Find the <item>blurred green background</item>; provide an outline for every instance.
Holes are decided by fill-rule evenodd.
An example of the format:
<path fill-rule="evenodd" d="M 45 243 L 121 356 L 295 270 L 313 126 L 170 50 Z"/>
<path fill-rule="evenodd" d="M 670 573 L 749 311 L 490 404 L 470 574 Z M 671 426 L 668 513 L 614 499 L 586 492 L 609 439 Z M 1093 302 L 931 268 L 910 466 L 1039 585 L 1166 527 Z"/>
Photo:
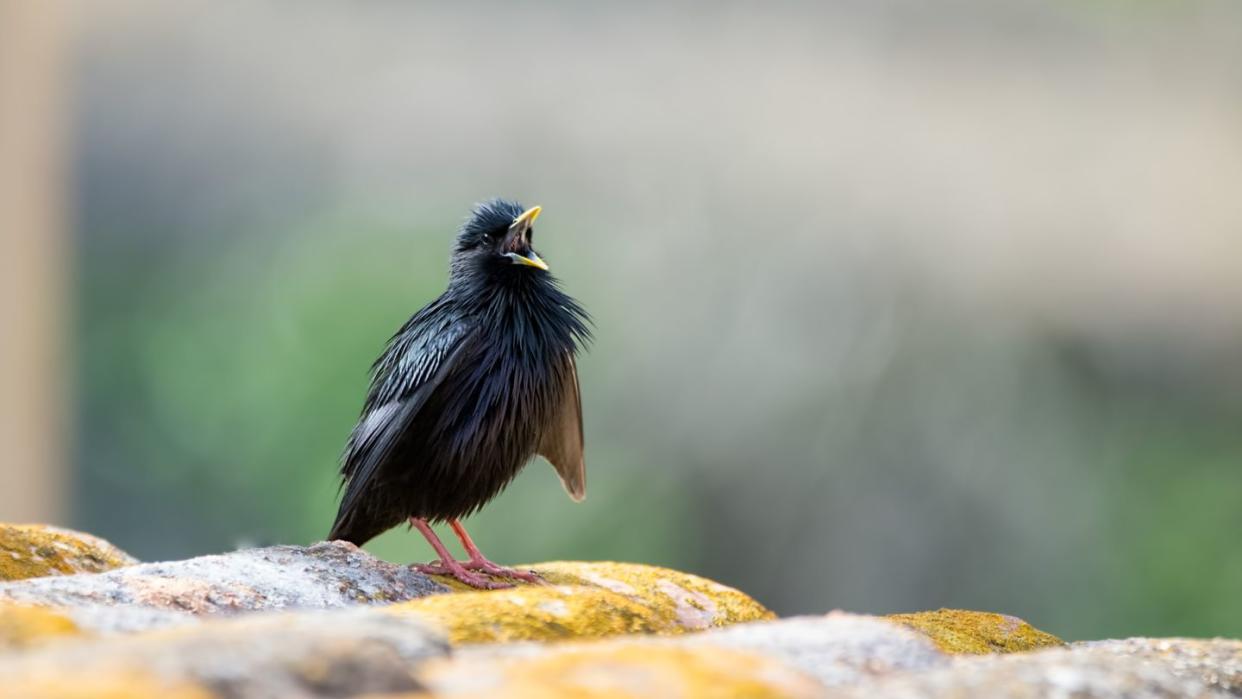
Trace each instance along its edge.
<path fill-rule="evenodd" d="M 77 6 L 72 61 L 76 394 L 72 524 L 110 539 L 143 559 L 182 557 L 252 544 L 315 542 L 335 514 L 336 460 L 363 399 L 368 365 L 396 326 L 444 287 L 450 238 L 474 201 L 499 194 L 544 207 L 535 244 L 565 285 L 596 317 L 597 341 L 582 361 L 590 497 L 574 506 L 541 460 L 469 525 L 478 543 L 497 560 L 618 559 L 681 567 L 747 590 L 782 614 L 829 611 L 891 612 L 950 606 L 1010 612 L 1070 639 L 1136 635 L 1240 635 L 1242 626 L 1242 195 L 1242 13 L 1235 4 L 1006 1 L 662 4 L 309 2 L 181 3 L 115 0 Z M 368 547 L 391 561 L 431 559 L 420 537 L 396 530 Z"/>

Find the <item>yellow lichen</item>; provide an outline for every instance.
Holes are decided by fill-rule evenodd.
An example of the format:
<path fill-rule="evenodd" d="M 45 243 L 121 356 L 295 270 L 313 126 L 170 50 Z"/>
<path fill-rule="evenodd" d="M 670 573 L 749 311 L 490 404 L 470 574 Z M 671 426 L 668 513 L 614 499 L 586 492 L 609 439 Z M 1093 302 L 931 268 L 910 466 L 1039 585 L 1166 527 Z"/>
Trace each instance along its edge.
<path fill-rule="evenodd" d="M 716 647 L 681 647 L 665 643 L 624 641 L 583 644 L 529 656 L 505 659 L 471 658 L 432 661 L 420 674 L 420 679 L 436 697 L 482 697 L 535 698 L 580 697 L 584 699 L 612 699 L 683 696 L 720 697 L 814 697 L 822 695 L 823 687 L 799 671 L 777 661 L 759 655 Z"/>
<path fill-rule="evenodd" d="M 385 607 L 389 613 L 420 619 L 442 630 L 454 644 L 558 640 L 580 638 L 594 638 L 625 634 L 671 632 L 666 617 L 635 600 L 611 591 L 581 586 L 532 586 L 502 590 L 435 595 Z"/>
<path fill-rule="evenodd" d="M 0 650 L 33 646 L 54 638 L 79 635 L 80 631 L 74 622 L 65 616 L 45 607 L 0 603 Z"/>
<path fill-rule="evenodd" d="M 134 559 L 116 547 L 98 538 L 78 532 L 42 525 L 22 525 L 0 524 L 0 582 L 53 575 L 102 572 L 135 563 Z"/>
<path fill-rule="evenodd" d="M 640 601 L 654 609 L 670 616 L 676 630 L 690 631 L 760 620 L 774 619 L 775 615 L 749 596 L 735 589 L 695 575 L 649 565 L 611 562 L 551 562 L 533 566 L 537 572 L 550 583 L 584 585 L 607 589 Z"/>
<path fill-rule="evenodd" d="M 1015 617 L 994 613 L 946 609 L 932 611 L 887 615 L 888 619 L 902 624 L 924 634 L 942 651 L 952 654 L 978 654 L 1019 652 L 1066 645 L 1061 639 L 1033 627 L 1024 621 Z"/>
<path fill-rule="evenodd" d="M 575 638 L 593 638 L 632 633 L 674 634 L 743 622 L 775 618 L 771 612 L 742 592 L 693 575 L 647 565 L 605 562 L 553 562 L 532 566 L 552 586 L 524 585 L 506 590 L 482 592 L 470 590 L 451 580 L 439 579 L 460 592 L 424 598 L 392 606 L 393 612 L 418 614 L 446 630 L 454 643 L 479 643 L 521 640 L 555 640 Z"/>

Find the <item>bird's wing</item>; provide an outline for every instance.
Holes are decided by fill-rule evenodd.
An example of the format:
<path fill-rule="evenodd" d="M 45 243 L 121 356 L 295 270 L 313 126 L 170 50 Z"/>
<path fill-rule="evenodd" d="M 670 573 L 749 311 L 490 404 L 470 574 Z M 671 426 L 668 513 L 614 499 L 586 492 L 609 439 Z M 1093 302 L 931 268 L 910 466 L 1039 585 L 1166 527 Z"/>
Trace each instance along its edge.
<path fill-rule="evenodd" d="M 537 452 L 550 462 L 558 474 L 565 489 L 573 500 L 580 501 L 585 498 L 585 466 L 580 391 L 576 366 L 571 356 L 567 358 L 569 377 L 564 381 L 556 412 L 546 432 L 541 437 Z"/>
<path fill-rule="evenodd" d="M 459 318 L 421 318 L 417 316 L 394 337 L 385 353 L 376 364 L 374 377 L 363 415 L 351 435 L 343 457 L 342 474 L 348 481 L 337 519 L 349 512 L 394 448 L 405 430 L 434 391 L 458 363 L 474 331 L 473 323 Z"/>

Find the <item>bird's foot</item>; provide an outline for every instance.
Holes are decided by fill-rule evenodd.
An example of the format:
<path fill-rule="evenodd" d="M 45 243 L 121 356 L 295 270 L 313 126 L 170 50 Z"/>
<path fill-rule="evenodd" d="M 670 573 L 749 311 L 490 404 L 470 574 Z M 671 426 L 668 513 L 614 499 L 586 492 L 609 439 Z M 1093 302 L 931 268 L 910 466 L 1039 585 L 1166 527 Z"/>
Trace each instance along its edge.
<path fill-rule="evenodd" d="M 514 569 L 496 564 L 485 558 L 479 557 L 462 562 L 461 566 L 469 570 L 477 570 L 492 576 L 513 579 L 535 584 L 547 584 L 539 575 L 532 571 Z"/>
<path fill-rule="evenodd" d="M 493 576 L 519 580 L 534 584 L 547 584 L 544 580 L 532 571 L 523 571 L 498 565 L 487 559 L 473 541 L 459 520 L 454 519 L 449 522 L 450 526 L 459 538 L 470 559 L 461 563 L 463 567 L 472 570 L 478 570 Z"/>
<path fill-rule="evenodd" d="M 479 589 L 503 589 L 513 587 L 510 584 L 491 580 L 485 576 L 470 572 L 465 565 L 454 560 L 448 562 L 438 561 L 428 564 L 411 564 L 415 570 L 426 575 L 449 576 L 471 587 Z"/>

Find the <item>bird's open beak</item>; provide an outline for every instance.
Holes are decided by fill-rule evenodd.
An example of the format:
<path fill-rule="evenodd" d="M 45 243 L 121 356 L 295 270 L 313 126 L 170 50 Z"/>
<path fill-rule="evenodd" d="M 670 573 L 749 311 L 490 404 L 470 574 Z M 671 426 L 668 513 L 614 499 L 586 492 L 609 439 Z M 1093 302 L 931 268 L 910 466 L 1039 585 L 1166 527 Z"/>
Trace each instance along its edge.
<path fill-rule="evenodd" d="M 538 268 L 545 271 L 549 270 L 548 266 L 533 250 L 524 255 L 517 253 L 508 253 L 507 255 L 514 263 Z"/>
<path fill-rule="evenodd" d="M 524 230 L 531 228 L 541 212 L 541 206 L 536 205 L 527 210 L 514 219 L 511 228 L 515 228 L 520 227 Z"/>
<path fill-rule="evenodd" d="M 528 233 L 541 211 L 541 206 L 534 206 L 517 216 L 510 226 L 505 247 L 510 251 L 504 254 L 514 263 L 534 267 L 546 271 L 550 268 L 530 247 Z"/>

